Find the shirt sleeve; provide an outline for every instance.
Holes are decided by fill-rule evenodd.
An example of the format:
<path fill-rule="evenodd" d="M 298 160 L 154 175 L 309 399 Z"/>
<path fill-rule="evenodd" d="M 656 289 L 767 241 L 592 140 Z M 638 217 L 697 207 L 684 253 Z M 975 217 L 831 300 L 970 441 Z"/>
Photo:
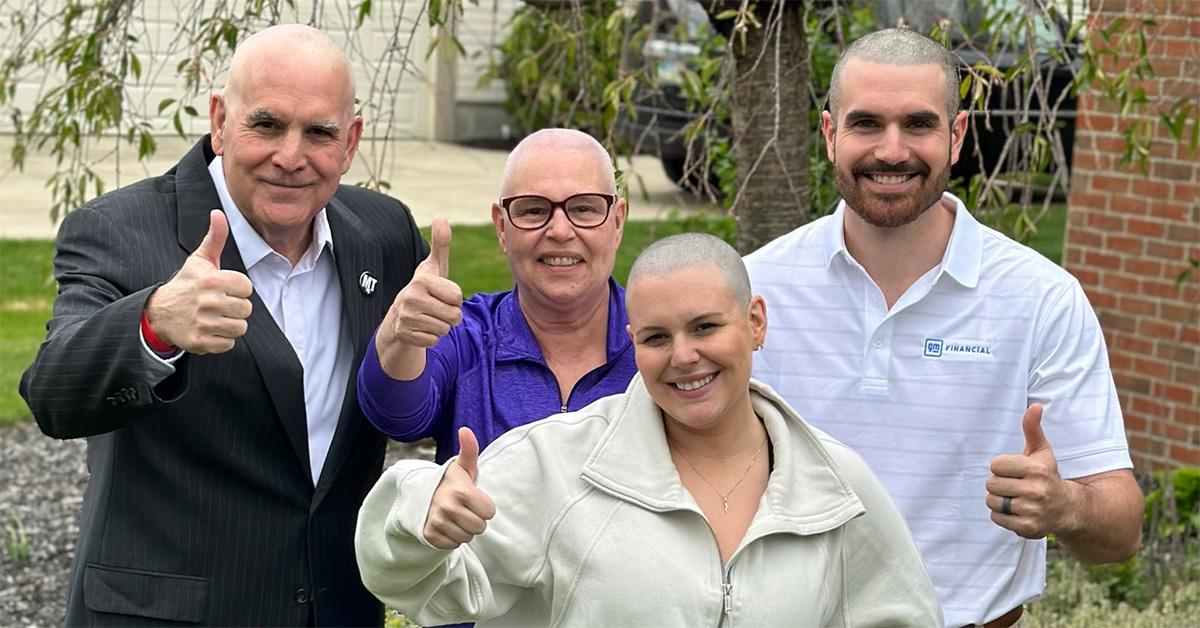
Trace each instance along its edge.
<path fill-rule="evenodd" d="M 1042 403 L 1044 407 L 1043 427 L 1056 456 L 1062 478 L 1077 478 L 1123 468 L 1132 468 L 1119 401 L 1109 365 L 1106 347 L 1099 323 L 1079 284 L 1071 279 L 1059 293 L 1046 300 L 1047 305 L 1040 314 L 1034 340 L 1028 384 L 1028 401 Z"/>
<path fill-rule="evenodd" d="M 496 500 L 497 513 L 483 534 L 451 551 L 435 548 L 424 539 L 423 529 L 434 493 L 452 459 L 438 466 L 426 461 L 401 460 L 385 471 L 360 508 L 355 535 L 356 557 L 364 586 L 377 598 L 424 626 L 467 621 L 481 621 L 504 615 L 539 585 L 545 562 L 546 506 L 527 492 L 538 466 L 529 462 L 533 456 L 513 456 L 502 462 L 489 463 L 486 452 L 479 466 L 481 488 Z"/>
<path fill-rule="evenodd" d="M 373 335 L 368 345 L 357 377 L 358 397 L 360 406 L 368 420 L 378 429 L 392 438 L 403 441 L 414 441 L 433 436 L 436 430 L 439 417 L 445 409 L 454 407 L 451 397 L 454 382 L 459 371 L 457 353 L 454 349 L 455 340 L 453 332 L 441 339 L 435 347 L 428 349 L 425 370 L 413 381 L 401 381 L 393 379 L 384 372 L 379 360 Z"/>

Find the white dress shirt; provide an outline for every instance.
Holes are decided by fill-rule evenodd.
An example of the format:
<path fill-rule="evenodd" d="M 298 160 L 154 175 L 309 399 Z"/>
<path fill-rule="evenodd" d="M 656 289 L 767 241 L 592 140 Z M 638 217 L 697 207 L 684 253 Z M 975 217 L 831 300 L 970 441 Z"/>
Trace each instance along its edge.
<path fill-rule="evenodd" d="M 345 330 L 341 307 L 342 297 L 334 257 L 334 244 L 325 208 L 313 219 L 313 236 L 309 246 L 295 266 L 268 245 L 246 220 L 230 196 L 222 170 L 222 158 L 218 155 L 208 166 L 228 221 L 230 230 L 254 288 L 279 328 L 289 341 L 303 367 L 303 378 L 310 464 L 313 483 L 317 484 L 335 432 L 352 366 L 353 354 L 349 333 Z"/>

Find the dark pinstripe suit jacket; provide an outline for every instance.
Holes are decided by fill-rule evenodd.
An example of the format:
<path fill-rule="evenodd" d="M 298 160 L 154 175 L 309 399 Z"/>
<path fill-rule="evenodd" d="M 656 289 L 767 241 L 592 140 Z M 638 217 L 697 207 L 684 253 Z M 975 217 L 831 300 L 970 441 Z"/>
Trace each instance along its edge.
<path fill-rule="evenodd" d="M 174 374 L 153 388 L 147 382 L 154 363 L 140 344 L 139 317 L 152 290 L 170 278 L 207 233 L 209 210 L 222 207 L 206 167 L 213 156 L 207 135 L 168 173 L 104 195 L 68 215 L 60 228 L 55 263 L 59 291 L 46 339 L 21 382 L 21 391 L 43 432 L 57 438 L 88 437 L 89 484 L 85 497 L 67 612 L 67 624 L 86 625 L 192 622 L 222 625 L 305 625 L 311 610 L 319 625 L 379 625 L 383 608 L 360 584 L 352 538 L 359 504 L 380 474 L 385 440 L 359 413 L 353 378 L 328 384 L 345 388 L 345 400 L 328 457 L 315 489 L 310 475 L 301 363 L 256 294 L 247 333 L 225 354 L 182 357 Z M 388 306 L 427 251 L 406 207 L 392 198 L 344 185 L 327 206 L 343 300 L 343 328 L 356 346 L 355 365 Z M 245 272 L 232 236 L 222 253 L 222 267 Z M 358 285 L 364 270 L 380 281 L 370 297 Z"/>

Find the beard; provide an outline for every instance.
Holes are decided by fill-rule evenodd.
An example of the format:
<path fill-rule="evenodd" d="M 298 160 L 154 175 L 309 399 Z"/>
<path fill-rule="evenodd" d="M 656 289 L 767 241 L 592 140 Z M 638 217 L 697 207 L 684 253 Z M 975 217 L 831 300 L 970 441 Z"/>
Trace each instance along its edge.
<path fill-rule="evenodd" d="M 931 168 L 923 162 L 918 161 L 890 164 L 873 160 L 860 163 L 848 168 L 842 168 L 834 161 L 835 187 L 845 203 L 867 223 L 879 228 L 897 228 L 913 222 L 932 206 L 938 203 L 947 187 L 950 174 L 950 159 L 938 172 L 931 172 Z M 859 177 L 866 177 L 868 173 L 886 174 L 891 173 L 912 173 L 924 179 L 914 191 L 898 194 L 881 194 L 869 191 Z"/>

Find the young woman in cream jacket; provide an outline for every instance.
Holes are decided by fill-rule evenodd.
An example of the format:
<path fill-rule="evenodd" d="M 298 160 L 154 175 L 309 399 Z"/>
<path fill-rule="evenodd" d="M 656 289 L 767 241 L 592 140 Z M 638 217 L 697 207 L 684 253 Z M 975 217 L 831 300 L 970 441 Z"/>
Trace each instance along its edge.
<path fill-rule="evenodd" d="M 386 471 L 361 507 L 356 538 L 357 557 L 364 583 L 379 599 L 423 625 L 475 620 L 482 626 L 938 626 L 942 619 L 934 592 L 906 525 L 873 475 L 855 453 L 805 422 L 771 388 L 750 379 L 751 353 L 765 340 L 765 302 L 752 295 L 744 267 L 734 249 L 712 236 L 688 234 L 659 241 L 642 253 L 630 274 L 627 303 L 639 374 L 624 393 L 510 431 L 480 454 L 468 428 L 459 431 L 461 454 L 440 467 L 421 461 L 402 460 Z"/>

